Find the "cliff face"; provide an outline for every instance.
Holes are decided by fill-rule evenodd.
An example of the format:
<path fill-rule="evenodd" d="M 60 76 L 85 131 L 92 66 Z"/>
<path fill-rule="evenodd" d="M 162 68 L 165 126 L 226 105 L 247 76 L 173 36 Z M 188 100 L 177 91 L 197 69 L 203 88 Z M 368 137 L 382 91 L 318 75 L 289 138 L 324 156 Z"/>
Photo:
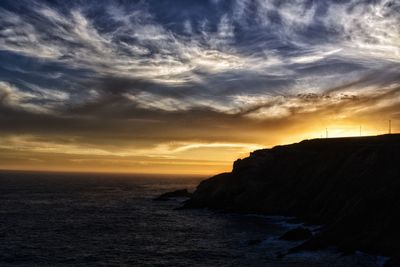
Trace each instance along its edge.
<path fill-rule="evenodd" d="M 260 212 L 270 214 L 290 215 L 299 217 L 306 221 L 324 225 L 323 231 L 313 240 L 322 244 L 336 245 L 347 250 L 360 250 L 391 255 L 400 255 L 400 135 L 384 135 L 373 137 L 321 139 L 303 141 L 299 143 L 255 151 L 247 158 L 235 161 L 232 172 L 220 174 L 202 182 L 186 205 L 188 207 L 203 207 L 242 212 Z"/>

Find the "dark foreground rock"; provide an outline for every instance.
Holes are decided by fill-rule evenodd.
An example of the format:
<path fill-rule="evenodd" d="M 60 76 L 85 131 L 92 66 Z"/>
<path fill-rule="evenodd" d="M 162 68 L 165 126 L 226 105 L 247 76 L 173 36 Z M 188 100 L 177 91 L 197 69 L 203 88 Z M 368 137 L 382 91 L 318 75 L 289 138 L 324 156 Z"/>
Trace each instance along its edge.
<path fill-rule="evenodd" d="M 290 241 L 300 241 L 309 239 L 313 237 L 313 235 L 311 231 L 310 230 L 303 227 L 297 227 L 297 228 L 290 230 L 281 236 L 280 239 Z"/>
<path fill-rule="evenodd" d="M 336 245 L 344 251 L 362 250 L 366 252 L 394 257 L 400 254 L 400 136 L 395 134 L 372 137 L 320 139 L 303 141 L 299 143 L 255 151 L 247 158 L 235 161 L 232 172 L 217 175 L 200 183 L 193 195 L 185 204 L 186 208 L 207 208 L 241 212 L 259 212 L 274 215 L 282 215 L 295 216 L 306 222 L 324 225 L 321 231 L 309 240 L 303 247 L 322 247 L 328 245 Z"/>
<path fill-rule="evenodd" d="M 167 192 L 155 198 L 154 200 L 159 201 L 164 201 L 169 200 L 172 198 L 188 198 L 192 196 L 192 194 L 186 189 L 182 189 L 174 191 L 171 192 Z"/>
<path fill-rule="evenodd" d="M 399 267 L 400 265 L 400 255 L 398 256 L 396 256 L 388 260 L 384 265 L 384 267 Z"/>
<path fill-rule="evenodd" d="M 256 245 L 260 245 L 258 244 L 262 243 L 262 239 L 251 239 L 253 240 L 249 240 L 248 239 L 247 244 L 251 246 Z"/>

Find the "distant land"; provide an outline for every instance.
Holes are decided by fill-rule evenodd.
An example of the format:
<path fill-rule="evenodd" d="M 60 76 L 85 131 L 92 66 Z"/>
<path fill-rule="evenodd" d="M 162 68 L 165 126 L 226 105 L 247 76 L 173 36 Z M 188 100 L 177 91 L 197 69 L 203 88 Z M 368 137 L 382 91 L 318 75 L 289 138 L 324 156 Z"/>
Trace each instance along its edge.
<path fill-rule="evenodd" d="M 185 204 L 184 208 L 208 208 L 226 211 L 294 216 L 305 222 L 322 225 L 321 231 L 291 251 L 319 249 L 334 245 L 347 254 L 360 250 L 369 253 L 384 255 L 392 258 L 386 266 L 398 266 L 400 261 L 400 133 L 376 136 L 317 139 L 303 141 L 298 143 L 254 151 L 246 158 L 235 161 L 231 172 L 219 174 L 201 182 L 190 199 Z"/>

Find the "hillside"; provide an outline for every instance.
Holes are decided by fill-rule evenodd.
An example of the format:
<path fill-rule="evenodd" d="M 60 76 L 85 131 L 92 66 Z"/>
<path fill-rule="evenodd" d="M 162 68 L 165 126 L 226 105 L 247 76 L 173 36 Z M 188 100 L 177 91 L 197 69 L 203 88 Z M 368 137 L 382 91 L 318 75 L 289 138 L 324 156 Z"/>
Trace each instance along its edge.
<path fill-rule="evenodd" d="M 327 245 L 335 245 L 348 252 L 359 250 L 393 256 L 400 255 L 400 134 L 393 134 L 369 137 L 339 138 L 306 140 L 299 143 L 254 151 L 246 158 L 237 160 L 234 164 L 231 172 L 217 175 L 200 183 L 192 197 L 184 206 L 190 208 L 208 208 L 239 212 L 252 212 L 296 216 L 304 221 L 324 225 L 321 233 L 306 243 L 304 247 L 323 247 Z"/>

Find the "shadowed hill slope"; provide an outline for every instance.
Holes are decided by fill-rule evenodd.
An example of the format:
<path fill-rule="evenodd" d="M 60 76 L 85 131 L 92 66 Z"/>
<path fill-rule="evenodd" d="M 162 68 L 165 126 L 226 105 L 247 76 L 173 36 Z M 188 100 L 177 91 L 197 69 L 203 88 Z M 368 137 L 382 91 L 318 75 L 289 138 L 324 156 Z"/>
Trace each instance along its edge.
<path fill-rule="evenodd" d="M 334 244 L 346 250 L 361 250 L 395 256 L 400 254 L 400 135 L 394 134 L 370 137 L 340 138 L 306 140 L 299 143 L 255 151 L 248 158 L 238 160 L 234 163 L 232 172 L 220 174 L 202 182 L 185 206 L 190 208 L 204 207 L 241 212 L 260 212 L 264 213 L 297 216 L 306 221 L 324 225 L 323 230 L 310 242 L 321 246 Z"/>

